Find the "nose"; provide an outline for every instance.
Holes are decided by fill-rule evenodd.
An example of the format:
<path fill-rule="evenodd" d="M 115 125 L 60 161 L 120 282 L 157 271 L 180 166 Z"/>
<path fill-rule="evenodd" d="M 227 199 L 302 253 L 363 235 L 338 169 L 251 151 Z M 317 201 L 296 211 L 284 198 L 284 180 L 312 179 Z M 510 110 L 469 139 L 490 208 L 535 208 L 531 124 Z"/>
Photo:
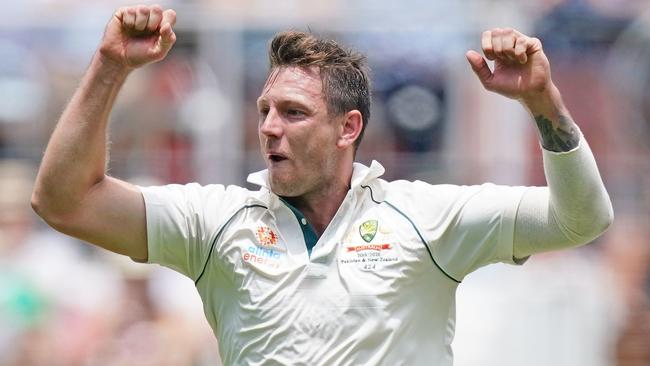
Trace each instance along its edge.
<path fill-rule="evenodd" d="M 278 115 L 273 108 L 263 117 L 261 117 L 259 128 L 260 133 L 265 136 L 270 137 L 280 137 L 282 133 L 282 128 L 281 121 Z"/>

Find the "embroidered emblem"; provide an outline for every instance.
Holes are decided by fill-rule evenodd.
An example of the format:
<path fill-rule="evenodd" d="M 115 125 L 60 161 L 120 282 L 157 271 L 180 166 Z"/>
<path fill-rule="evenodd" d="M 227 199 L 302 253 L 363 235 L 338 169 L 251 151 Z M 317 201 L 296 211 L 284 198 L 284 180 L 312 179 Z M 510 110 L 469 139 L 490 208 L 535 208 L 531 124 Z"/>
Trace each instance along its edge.
<path fill-rule="evenodd" d="M 256 236 L 259 243 L 263 246 L 272 246 L 276 244 L 278 240 L 278 236 L 273 230 L 268 227 L 264 226 L 259 226 L 256 231 Z"/>
<path fill-rule="evenodd" d="M 378 221 L 376 220 L 369 220 L 362 223 L 359 227 L 359 233 L 362 239 L 367 242 L 371 242 L 374 238 L 377 232 L 378 226 Z"/>

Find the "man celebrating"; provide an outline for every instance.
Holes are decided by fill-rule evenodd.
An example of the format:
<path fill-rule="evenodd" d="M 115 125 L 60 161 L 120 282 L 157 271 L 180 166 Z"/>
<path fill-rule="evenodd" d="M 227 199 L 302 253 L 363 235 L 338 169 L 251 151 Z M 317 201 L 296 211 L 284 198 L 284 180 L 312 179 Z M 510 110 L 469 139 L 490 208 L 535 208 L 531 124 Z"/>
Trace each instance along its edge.
<path fill-rule="evenodd" d="M 221 357 L 226 365 L 451 365 L 455 290 L 466 274 L 493 261 L 520 263 L 534 253 L 584 244 L 601 234 L 612 221 L 612 208 L 589 147 L 571 118 L 551 78 L 549 64 L 539 41 L 511 29 L 494 29 L 481 35 L 484 55 L 496 63 L 493 72 L 479 53 L 471 50 L 465 55 L 484 88 L 519 101 L 529 110 L 539 129 L 548 187 L 456 186 L 379 179 L 384 170 L 376 161 L 369 168 L 353 161 L 369 118 L 370 92 L 364 57 L 335 44 L 298 31 L 276 34 L 269 47 L 270 74 L 258 100 L 260 148 L 268 169 L 249 175 L 249 181 L 262 187 L 257 192 L 234 186 L 193 184 L 140 188 L 106 175 L 106 126 L 113 102 L 128 74 L 140 66 L 163 59 L 174 43 L 175 12 L 154 5 L 120 8 L 113 16 L 89 68 L 56 127 L 43 158 L 32 199 L 33 207 L 53 228 L 137 260 L 163 264 L 193 279 L 204 303 L 205 314 L 219 340 Z"/>

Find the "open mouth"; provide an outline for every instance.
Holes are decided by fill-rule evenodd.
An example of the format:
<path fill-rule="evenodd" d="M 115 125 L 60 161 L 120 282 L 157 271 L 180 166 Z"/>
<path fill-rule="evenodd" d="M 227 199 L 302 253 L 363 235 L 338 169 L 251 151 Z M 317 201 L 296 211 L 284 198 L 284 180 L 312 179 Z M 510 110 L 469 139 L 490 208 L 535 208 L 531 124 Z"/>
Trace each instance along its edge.
<path fill-rule="evenodd" d="M 287 158 L 281 155 L 277 154 L 268 154 L 269 161 L 270 160 L 274 162 L 279 162 L 287 159 Z"/>

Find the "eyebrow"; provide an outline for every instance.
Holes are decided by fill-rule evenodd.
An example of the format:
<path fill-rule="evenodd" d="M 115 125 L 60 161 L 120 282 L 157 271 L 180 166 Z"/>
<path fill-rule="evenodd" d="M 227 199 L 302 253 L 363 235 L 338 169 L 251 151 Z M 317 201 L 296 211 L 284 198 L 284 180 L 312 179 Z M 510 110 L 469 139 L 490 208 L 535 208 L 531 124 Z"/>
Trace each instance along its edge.
<path fill-rule="evenodd" d="M 296 105 L 311 109 L 315 108 L 309 102 L 300 98 L 291 98 L 290 96 L 284 95 L 279 101 L 278 99 L 276 104 L 280 106 L 289 105 Z M 256 103 L 258 109 L 262 105 L 269 105 L 269 98 L 263 95 L 257 98 Z"/>

